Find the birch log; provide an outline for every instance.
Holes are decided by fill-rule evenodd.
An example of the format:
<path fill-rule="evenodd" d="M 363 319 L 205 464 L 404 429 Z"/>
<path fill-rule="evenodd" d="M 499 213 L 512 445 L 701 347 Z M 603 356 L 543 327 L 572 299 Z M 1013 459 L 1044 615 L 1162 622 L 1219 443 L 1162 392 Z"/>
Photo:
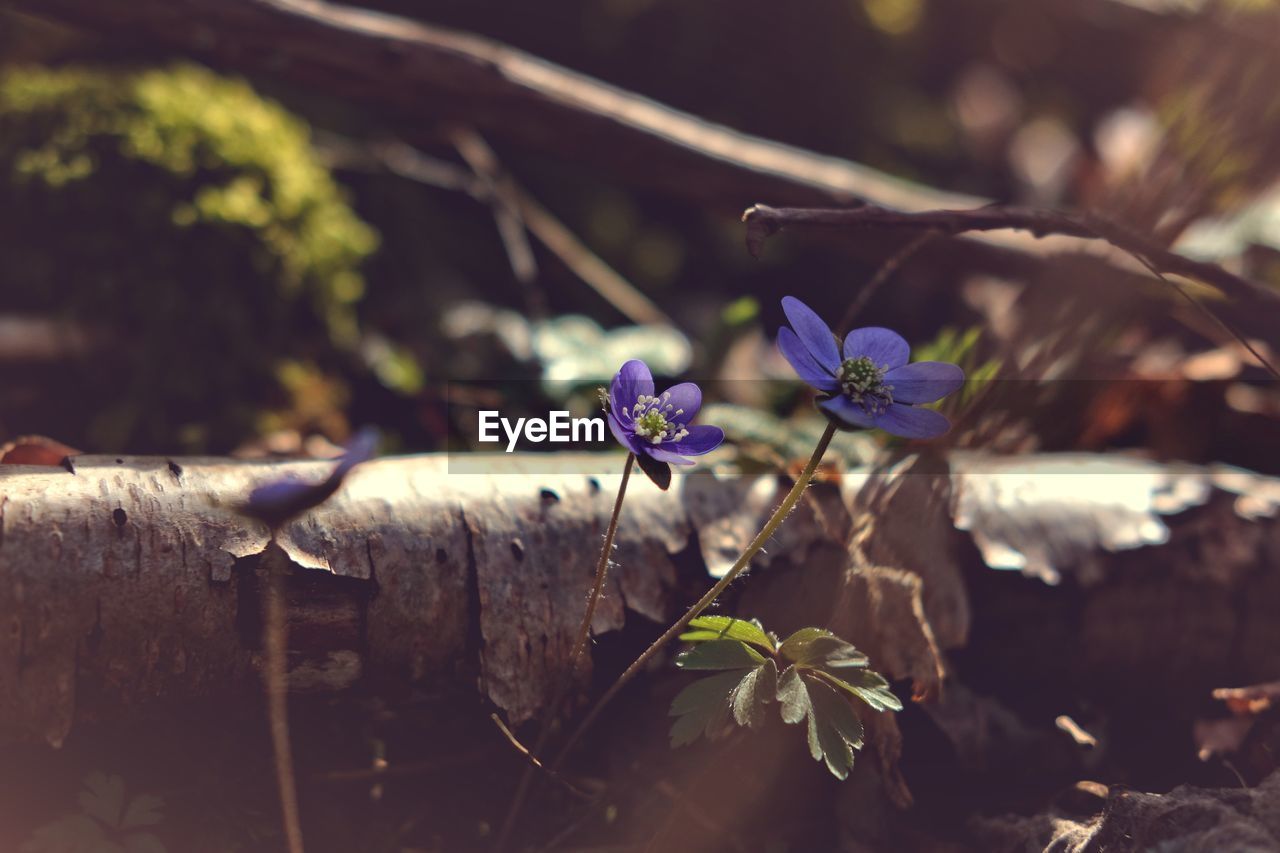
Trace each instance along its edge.
<path fill-rule="evenodd" d="M 516 723 L 535 715 L 567 657 L 591 578 L 619 477 L 566 472 L 621 469 L 622 457 L 558 459 L 560 473 L 509 457 L 487 461 L 468 456 L 468 469 L 489 474 L 451 473 L 448 456 L 383 459 L 359 467 L 330 501 L 282 528 L 274 543 L 266 526 L 237 514 L 235 507 L 253 487 L 284 474 L 319 480 L 329 471 L 326 463 L 260 463 L 213 459 L 75 457 L 67 467 L 2 466 L 0 486 L 0 732 L 62 742 L 74 722 L 109 707 L 115 713 L 158 699 L 189 699 L 256 685 L 261 648 L 259 563 L 269 548 L 280 548 L 292 566 L 289 582 L 290 688 L 295 691 L 339 690 L 360 683 L 401 687 L 435 681 L 478 678 L 481 690 Z M 687 548 L 695 519 L 708 527 L 704 548 L 712 566 L 735 550 L 737 537 L 751 534 L 755 519 L 731 522 L 733 512 L 768 513 L 777 482 L 772 476 L 731 481 L 719 489 L 709 472 L 679 478 L 665 494 L 641 478 L 630 487 L 614 556 L 615 567 L 593 625 L 595 633 L 621 628 L 628 615 L 663 621 L 670 612 L 669 592 L 677 579 L 673 555 Z M 801 525 L 790 536 L 817 534 Z"/>
<path fill-rule="evenodd" d="M 62 467 L 0 465 L 0 738 L 33 737 L 60 744 L 75 723 L 150 705 L 259 690 L 261 579 L 265 558 L 288 560 L 290 687 L 296 692 L 334 692 L 357 686 L 397 694 L 411 687 L 473 685 L 515 724 L 532 719 L 550 697 L 580 619 L 619 476 L 621 455 L 425 456 L 377 460 L 359 467 L 328 502 L 284 527 L 273 541 L 267 528 L 234 509 L 256 485 L 285 475 L 321 480 L 329 463 L 74 456 Z M 1234 469 L 1167 465 L 1117 456 L 1066 454 L 1012 458 L 954 451 L 946 458 L 911 457 L 816 485 L 752 566 L 766 575 L 734 589 L 739 611 L 780 629 L 823 623 L 851 638 L 893 679 L 910 679 L 918 696 L 936 696 L 947 671 L 944 654 L 972 642 L 970 586 L 990 568 L 1015 569 L 1040 580 L 1063 581 L 1088 594 L 1040 600 L 1044 607 L 1078 609 L 1077 658 L 1119 680 L 1184 684 L 1187 660 L 1204 673 L 1229 665 L 1250 683 L 1276 677 L 1274 605 L 1277 599 L 1280 481 Z M 610 579 L 593 627 L 598 635 L 636 621 L 653 635 L 722 573 L 769 515 L 787 484 L 774 475 L 720 476 L 704 467 L 678 473 L 668 493 L 634 477 L 621 520 Z M 1164 653 L 1189 643 L 1181 657 Z"/>

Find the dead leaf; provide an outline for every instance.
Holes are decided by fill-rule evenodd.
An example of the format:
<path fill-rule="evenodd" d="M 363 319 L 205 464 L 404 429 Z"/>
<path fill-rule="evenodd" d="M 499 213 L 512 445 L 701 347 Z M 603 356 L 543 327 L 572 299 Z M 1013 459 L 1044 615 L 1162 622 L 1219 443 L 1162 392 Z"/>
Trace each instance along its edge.
<path fill-rule="evenodd" d="M 33 435 L 18 437 L 0 447 L 0 464 L 43 466 L 59 467 L 67 457 L 78 455 L 82 452 L 45 436 Z"/>

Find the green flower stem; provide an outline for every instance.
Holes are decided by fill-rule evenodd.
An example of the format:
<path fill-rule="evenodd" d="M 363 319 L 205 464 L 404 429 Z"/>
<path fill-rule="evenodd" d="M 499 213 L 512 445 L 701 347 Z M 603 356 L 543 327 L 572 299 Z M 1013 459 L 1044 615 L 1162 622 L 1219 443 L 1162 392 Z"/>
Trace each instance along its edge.
<path fill-rule="evenodd" d="M 597 702 L 568 739 L 550 766 L 551 771 L 555 772 L 608 703 L 637 674 L 642 670 L 649 660 L 669 642 L 676 637 L 730 585 L 774 534 L 798 502 L 812 478 L 837 428 L 834 423 L 829 423 L 808 462 L 793 486 L 755 538 L 725 575 L 676 622 L 655 641 L 627 668 Z"/>
<path fill-rule="evenodd" d="M 627 459 L 595 573 L 594 585 L 589 596 L 585 613 L 581 623 L 566 667 L 551 701 L 546 707 L 542 727 L 530 753 L 536 762 L 549 740 L 556 716 L 572 683 L 573 677 L 588 641 L 591 623 L 607 576 L 608 567 L 626 490 L 636 459 L 635 453 L 629 453 Z M 527 796 L 535 767 L 532 763 L 525 767 L 506 818 L 495 843 L 495 849 L 500 851 L 504 849 Z"/>

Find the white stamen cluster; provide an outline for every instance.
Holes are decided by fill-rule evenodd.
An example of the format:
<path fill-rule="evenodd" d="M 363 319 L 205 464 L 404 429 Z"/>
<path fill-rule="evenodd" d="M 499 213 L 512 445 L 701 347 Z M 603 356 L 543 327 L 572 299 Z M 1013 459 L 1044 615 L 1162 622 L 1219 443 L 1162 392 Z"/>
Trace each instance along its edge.
<path fill-rule="evenodd" d="M 660 397 L 648 395 L 640 395 L 632 408 L 632 414 L 635 434 L 647 439 L 653 444 L 659 444 L 665 441 L 680 441 L 690 433 L 683 425 L 671 421 L 685 412 L 682 408 L 672 411 L 674 407 L 670 401 L 670 392 L 664 392 Z"/>
<path fill-rule="evenodd" d="M 884 375 L 888 369 L 888 365 L 876 366 L 870 357 L 863 356 L 857 358 L 847 359 L 841 364 L 839 375 L 840 386 L 844 395 L 854 402 L 860 404 L 868 414 L 883 414 L 893 402 L 892 390 L 894 386 L 884 383 Z"/>

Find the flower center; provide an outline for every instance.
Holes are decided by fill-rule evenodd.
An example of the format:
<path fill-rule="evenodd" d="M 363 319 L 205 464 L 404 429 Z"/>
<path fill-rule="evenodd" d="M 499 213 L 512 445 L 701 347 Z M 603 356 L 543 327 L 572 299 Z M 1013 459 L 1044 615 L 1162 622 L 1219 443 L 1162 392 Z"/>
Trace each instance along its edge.
<path fill-rule="evenodd" d="M 889 366 L 877 367 L 870 357 L 863 356 L 844 360 L 840 367 L 838 377 L 843 394 L 854 402 L 860 404 L 868 414 L 879 414 L 885 412 L 889 405 L 893 403 L 892 386 L 885 384 L 884 377 Z"/>
<path fill-rule="evenodd" d="M 671 395 L 665 391 L 661 397 L 641 395 L 633 406 L 632 411 L 635 434 L 647 439 L 653 444 L 658 444 L 664 441 L 679 441 L 688 435 L 688 430 L 683 426 L 672 421 L 674 417 L 684 413 L 683 409 L 672 411 L 674 407 L 669 401 Z"/>

